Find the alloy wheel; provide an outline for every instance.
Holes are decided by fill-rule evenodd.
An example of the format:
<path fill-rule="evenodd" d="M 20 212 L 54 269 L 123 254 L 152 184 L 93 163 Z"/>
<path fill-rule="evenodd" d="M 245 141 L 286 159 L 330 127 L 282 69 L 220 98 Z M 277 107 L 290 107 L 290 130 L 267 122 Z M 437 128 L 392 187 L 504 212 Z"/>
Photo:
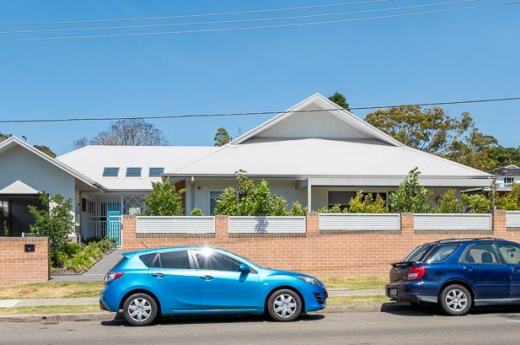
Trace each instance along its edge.
<path fill-rule="evenodd" d="M 459 289 L 454 288 L 449 291 L 446 295 L 446 304 L 450 310 L 454 311 L 455 312 L 460 312 L 466 309 L 466 308 L 468 304 L 468 298 L 465 292 Z"/>

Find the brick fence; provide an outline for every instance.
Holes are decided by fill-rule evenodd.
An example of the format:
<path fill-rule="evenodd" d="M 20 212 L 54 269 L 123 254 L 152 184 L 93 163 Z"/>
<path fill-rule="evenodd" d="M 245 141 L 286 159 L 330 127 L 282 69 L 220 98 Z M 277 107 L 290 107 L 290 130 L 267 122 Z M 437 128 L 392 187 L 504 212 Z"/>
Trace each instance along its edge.
<path fill-rule="evenodd" d="M 0 286 L 8 286 L 20 284 L 43 282 L 50 280 L 49 242 L 48 238 L 32 237 L 25 238 L 15 237 L 0 237 Z M 34 252 L 25 252 L 25 244 L 30 245 L 34 245 Z"/>
<path fill-rule="evenodd" d="M 399 260 L 417 245 L 446 238 L 491 237 L 503 238 L 520 242 L 520 231 L 507 231 L 505 211 L 495 211 L 493 215 L 493 231 L 414 231 L 414 214 L 407 213 L 401 214 L 401 231 L 341 231 L 327 232 L 319 230 L 319 214 L 312 212 L 306 216 L 306 234 L 228 234 L 228 216 L 215 216 L 215 234 L 136 234 L 136 220 L 134 216 L 123 216 L 123 250 L 128 251 L 145 249 L 145 245 L 151 248 L 177 246 L 208 246 L 222 248 L 244 256 L 266 267 L 298 271 L 319 276 L 350 275 L 366 275 L 387 274 L 391 263 Z"/>

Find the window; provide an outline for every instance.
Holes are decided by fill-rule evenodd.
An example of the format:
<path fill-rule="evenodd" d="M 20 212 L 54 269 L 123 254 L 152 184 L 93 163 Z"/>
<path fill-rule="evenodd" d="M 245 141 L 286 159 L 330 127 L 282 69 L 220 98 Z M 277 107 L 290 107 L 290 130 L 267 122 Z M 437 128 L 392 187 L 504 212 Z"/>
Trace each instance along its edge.
<path fill-rule="evenodd" d="M 477 244 L 469 247 L 461 258 L 461 262 L 467 263 L 484 264 L 495 264 L 499 263 L 497 257 L 496 253 L 491 244 Z"/>
<path fill-rule="evenodd" d="M 402 261 L 405 262 L 420 262 L 423 258 L 429 251 L 433 245 L 427 244 L 426 245 L 422 245 L 417 247 L 408 254 Z"/>
<path fill-rule="evenodd" d="M 506 264 L 512 264 L 516 265 L 520 264 L 520 247 L 516 245 L 510 244 L 497 244 L 498 251 L 500 252 Z"/>
<path fill-rule="evenodd" d="M 217 201 L 222 193 L 222 191 L 210 191 L 210 197 L 209 195 L 210 201 L 209 199 L 210 209 L 210 215 L 214 215 L 215 208 L 217 207 Z"/>
<path fill-rule="evenodd" d="M 156 253 L 149 253 L 151 254 L 146 254 L 142 255 L 139 257 L 142 262 L 148 267 L 152 267 L 151 266 L 153 262 L 154 257 L 155 258 Z"/>
<path fill-rule="evenodd" d="M 128 167 L 126 171 L 126 177 L 140 177 L 141 175 L 141 168 L 139 167 Z"/>
<path fill-rule="evenodd" d="M 236 260 L 223 254 L 215 252 L 211 250 L 202 250 L 195 253 L 200 269 L 210 270 L 227 271 L 232 271 L 239 272 L 240 263 Z"/>
<path fill-rule="evenodd" d="M 179 250 L 175 251 L 160 253 L 161 268 L 180 269 L 191 269 L 188 253 L 186 250 Z"/>
<path fill-rule="evenodd" d="M 504 177 L 504 184 L 509 185 L 514 183 L 514 177 Z"/>
<path fill-rule="evenodd" d="M 162 167 L 150 167 L 149 170 L 149 177 L 157 177 L 161 175 L 164 171 L 164 168 Z"/>
<path fill-rule="evenodd" d="M 451 256 L 453 253 L 458 247 L 458 245 L 441 245 L 443 246 L 438 246 L 433 249 L 428 255 L 426 262 L 431 263 L 439 262 L 444 260 Z"/>
<path fill-rule="evenodd" d="M 119 173 L 119 168 L 117 167 L 105 167 L 103 171 L 103 177 L 117 177 Z"/>
<path fill-rule="evenodd" d="M 343 209 L 348 208 L 350 204 L 350 200 L 354 197 L 356 196 L 356 192 L 334 191 L 329 191 L 328 194 L 328 208 L 332 208 L 334 206 L 339 204 L 342 210 Z"/>

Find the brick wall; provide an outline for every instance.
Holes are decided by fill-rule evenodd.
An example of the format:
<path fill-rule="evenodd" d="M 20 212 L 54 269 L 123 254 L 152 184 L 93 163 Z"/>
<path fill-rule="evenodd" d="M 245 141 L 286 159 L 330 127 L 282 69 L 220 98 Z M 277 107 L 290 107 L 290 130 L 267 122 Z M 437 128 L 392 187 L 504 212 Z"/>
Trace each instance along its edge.
<path fill-rule="evenodd" d="M 50 280 L 49 242 L 47 238 L 32 237 L 30 238 L 8 237 L 0 237 L 0 286 L 8 286 L 20 284 L 43 282 Z M 35 244 L 35 251 L 31 253 L 25 253 L 25 244 Z"/>
<path fill-rule="evenodd" d="M 493 231 L 414 231 L 414 214 L 405 213 L 401 215 L 401 231 L 370 231 L 324 232 L 319 230 L 319 214 L 309 213 L 306 220 L 307 234 L 245 234 L 237 235 L 228 233 L 228 218 L 224 216 L 216 216 L 216 234 L 193 235 L 183 234 L 136 234 L 135 217 L 126 215 L 123 219 L 123 248 L 127 251 L 144 249 L 146 244 L 149 248 L 176 246 L 211 246 L 229 250 L 267 267 L 298 271 L 319 276 L 388 274 L 391 263 L 399 260 L 417 245 L 446 238 L 487 237 L 491 236 L 505 238 L 515 241 L 520 241 L 520 232 L 508 231 L 505 226 L 505 213 L 497 210 L 493 218 Z"/>

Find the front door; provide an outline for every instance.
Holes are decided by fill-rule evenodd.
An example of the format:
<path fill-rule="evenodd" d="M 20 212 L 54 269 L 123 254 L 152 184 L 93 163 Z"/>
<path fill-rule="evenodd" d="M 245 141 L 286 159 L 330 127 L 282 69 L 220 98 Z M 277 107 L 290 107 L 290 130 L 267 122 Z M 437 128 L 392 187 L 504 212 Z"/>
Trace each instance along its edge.
<path fill-rule="evenodd" d="M 260 290 L 260 286 L 258 274 L 254 271 L 248 272 L 243 272 L 239 269 L 241 262 L 227 255 L 208 249 L 204 249 L 193 252 L 199 267 L 199 281 L 201 300 L 201 310 L 211 311 L 212 310 L 225 310 L 232 311 L 236 310 L 245 311 L 255 311 L 259 309 Z"/>
<path fill-rule="evenodd" d="M 175 250 L 173 251 L 160 253 L 153 265 L 148 272 L 149 277 L 160 298 L 172 312 L 197 312 L 200 308 L 199 275 L 196 269 L 192 269 L 192 267 L 187 250 Z"/>
<path fill-rule="evenodd" d="M 501 262 L 496 251 L 491 243 L 485 243 L 483 244 L 476 244 L 469 246 L 463 255 L 460 264 L 461 271 L 466 280 L 473 284 L 475 292 L 475 300 L 480 300 L 484 302 L 488 300 L 505 299 L 509 298 L 510 280 L 510 272 L 508 267 Z"/>
<path fill-rule="evenodd" d="M 510 298 L 517 299 L 520 303 L 520 246 L 515 244 L 503 243 L 497 243 L 496 245 L 505 263 L 508 267 L 510 271 Z"/>
<path fill-rule="evenodd" d="M 109 238 L 116 239 L 118 248 L 121 246 L 121 210 L 120 203 L 108 203 L 107 218 L 107 237 Z"/>

